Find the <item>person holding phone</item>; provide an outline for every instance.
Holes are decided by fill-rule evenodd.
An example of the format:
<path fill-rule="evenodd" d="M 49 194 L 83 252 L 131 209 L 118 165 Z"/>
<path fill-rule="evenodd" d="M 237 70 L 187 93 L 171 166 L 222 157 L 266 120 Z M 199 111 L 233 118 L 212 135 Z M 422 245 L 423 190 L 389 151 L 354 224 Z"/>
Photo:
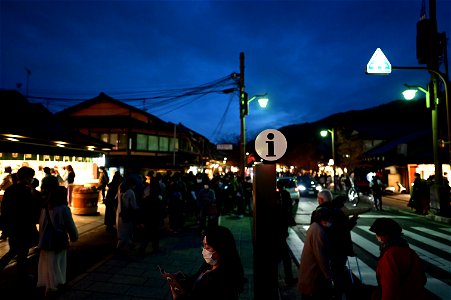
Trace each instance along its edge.
<path fill-rule="evenodd" d="M 196 274 L 192 276 L 187 276 L 180 272 L 174 274 L 163 272 L 162 277 L 166 279 L 170 285 L 172 296 L 174 300 L 189 300 L 193 299 L 200 300 L 208 299 L 223 300 L 237 300 L 244 287 L 245 280 L 243 267 L 236 246 L 234 236 L 228 228 L 222 226 L 206 227 L 203 243 L 202 255 L 205 261 L 201 266 Z"/>

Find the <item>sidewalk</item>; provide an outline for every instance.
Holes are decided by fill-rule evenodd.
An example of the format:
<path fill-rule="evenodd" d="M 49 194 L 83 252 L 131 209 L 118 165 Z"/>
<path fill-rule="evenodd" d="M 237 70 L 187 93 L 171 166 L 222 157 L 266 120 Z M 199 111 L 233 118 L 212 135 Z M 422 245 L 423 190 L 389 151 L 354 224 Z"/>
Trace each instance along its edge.
<path fill-rule="evenodd" d="M 193 274 L 201 264 L 203 259 L 201 254 L 202 238 L 197 228 L 188 228 L 179 234 L 166 236 L 160 241 L 161 252 L 143 257 L 132 254 L 127 257 L 110 256 L 77 278 L 68 283 L 67 290 L 57 299 L 135 299 L 139 298 L 146 299 L 172 299 L 168 285 L 161 277 L 156 265 L 162 266 L 168 272 L 182 271 L 188 274 Z M 234 234 L 248 283 L 240 299 L 253 300 L 253 258 L 252 235 L 252 217 L 245 217 L 241 219 L 230 216 L 220 217 L 220 224 L 229 228 Z"/>

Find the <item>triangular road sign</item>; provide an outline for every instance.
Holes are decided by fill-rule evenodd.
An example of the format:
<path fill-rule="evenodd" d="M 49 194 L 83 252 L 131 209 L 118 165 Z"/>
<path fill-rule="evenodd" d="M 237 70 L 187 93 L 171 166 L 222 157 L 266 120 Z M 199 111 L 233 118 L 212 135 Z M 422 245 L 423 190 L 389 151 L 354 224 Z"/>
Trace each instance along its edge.
<path fill-rule="evenodd" d="M 380 48 L 377 48 L 367 65 L 366 72 L 369 74 L 390 74 L 392 69 L 390 63 Z"/>

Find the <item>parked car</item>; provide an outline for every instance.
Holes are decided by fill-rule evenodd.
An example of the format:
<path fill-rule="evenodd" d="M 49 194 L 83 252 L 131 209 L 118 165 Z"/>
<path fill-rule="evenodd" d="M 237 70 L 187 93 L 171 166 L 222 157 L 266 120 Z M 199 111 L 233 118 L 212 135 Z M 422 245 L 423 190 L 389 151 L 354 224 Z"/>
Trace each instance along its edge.
<path fill-rule="evenodd" d="M 318 182 L 317 182 L 315 178 L 309 175 L 302 175 L 297 177 L 297 184 L 299 192 L 301 196 L 315 196 L 319 193 L 318 192 L 322 190 L 322 185 Z"/>
<path fill-rule="evenodd" d="M 277 178 L 277 187 L 281 186 L 286 189 L 290 193 L 291 197 L 297 204 L 298 201 L 299 203 L 300 195 L 295 177 L 281 177 Z"/>

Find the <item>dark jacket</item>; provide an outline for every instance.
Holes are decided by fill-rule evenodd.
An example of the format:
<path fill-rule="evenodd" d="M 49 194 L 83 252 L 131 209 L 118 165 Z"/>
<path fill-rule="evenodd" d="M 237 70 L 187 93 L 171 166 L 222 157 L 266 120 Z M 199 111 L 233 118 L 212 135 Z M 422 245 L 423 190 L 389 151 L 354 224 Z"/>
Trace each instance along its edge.
<path fill-rule="evenodd" d="M 41 204 L 39 196 L 34 195 L 31 188 L 21 183 L 17 183 L 9 187 L 4 194 L 1 207 L 1 213 L 5 228 L 10 239 L 10 245 L 12 246 L 16 245 L 27 247 L 33 247 L 38 241 L 38 233 L 36 225 L 39 221 L 40 207 Z"/>
<path fill-rule="evenodd" d="M 219 300 L 238 300 L 241 291 L 232 285 L 233 279 L 236 278 L 236 274 L 232 274 L 230 270 L 220 265 L 217 269 L 210 271 L 211 266 L 204 262 L 196 274 L 190 278 L 191 289 L 186 295 L 179 298 L 186 300 L 208 300 L 212 299 Z"/>

